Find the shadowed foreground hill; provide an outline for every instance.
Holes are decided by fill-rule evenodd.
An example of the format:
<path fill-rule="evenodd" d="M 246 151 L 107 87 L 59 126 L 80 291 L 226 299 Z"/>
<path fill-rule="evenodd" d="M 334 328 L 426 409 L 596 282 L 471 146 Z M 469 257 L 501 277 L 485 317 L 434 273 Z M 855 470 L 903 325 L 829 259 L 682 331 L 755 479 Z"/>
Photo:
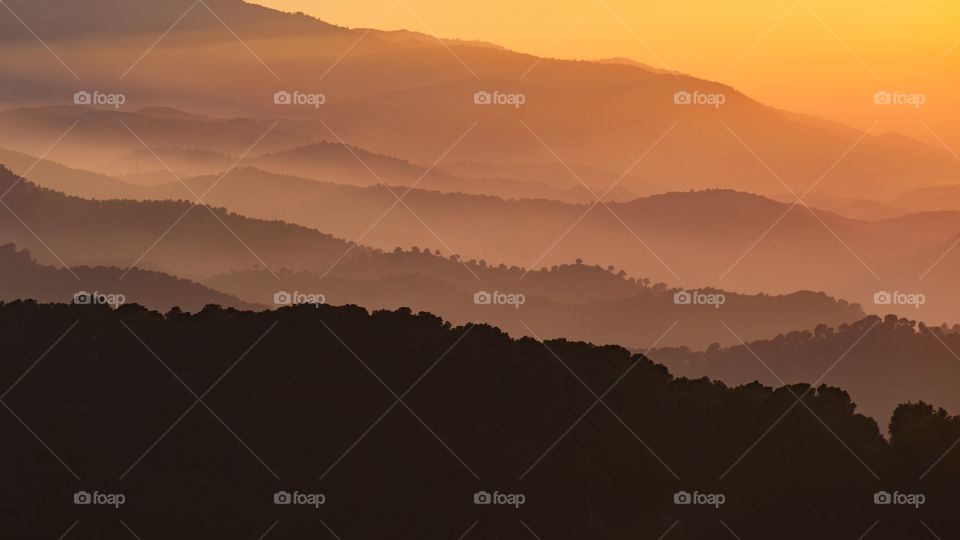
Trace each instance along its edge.
<path fill-rule="evenodd" d="M 490 326 L 452 327 L 435 316 L 404 311 L 368 313 L 360 308 L 303 307 L 256 313 L 209 308 L 195 315 L 159 314 L 131 305 L 118 308 L 17 303 L 0 305 L 0 337 L 5 346 L 0 371 L 8 413 L 0 415 L 5 459 L 0 460 L 5 536 L 12 538 L 55 538 L 74 522 L 70 538 L 89 539 L 125 535 L 124 526 L 148 539 L 256 538 L 269 528 L 277 538 L 336 537 L 354 539 L 463 537 L 509 539 L 529 538 L 528 527 L 544 539 L 658 538 L 669 529 L 671 539 L 726 538 L 728 527 L 743 538 L 856 538 L 877 521 L 870 538 L 918 538 L 925 534 L 921 520 L 947 539 L 960 532 L 952 495 L 960 470 L 960 454 L 949 454 L 918 482 L 914 481 L 960 436 L 960 421 L 923 405 L 903 407 L 895 414 L 890 444 L 883 439 L 875 422 L 857 414 L 844 391 L 800 385 L 774 390 L 755 384 L 734 389 L 704 380 L 674 379 L 664 368 L 622 349 L 559 341 L 514 340 Z M 919 509 L 873 505 L 874 491 L 924 492 L 927 503 Z M 474 505 L 475 491 L 524 494 L 522 507 Z M 274 492 L 323 493 L 322 506 L 274 505 Z M 722 506 L 674 505 L 674 492 L 723 493 Z M 73 504 L 75 491 L 126 496 L 120 508 Z M 604 396 L 604 406 L 595 406 L 594 393 Z"/>
<path fill-rule="evenodd" d="M 704 352 L 692 352 L 685 348 L 652 350 L 649 355 L 678 375 L 692 377 L 709 377 L 733 385 L 755 381 L 775 385 L 817 381 L 841 387 L 848 391 L 863 413 L 882 420 L 890 416 L 899 403 L 922 400 L 932 401 L 952 410 L 960 410 L 960 325 L 935 327 L 889 315 L 883 319 L 873 316 L 834 328 L 824 324 L 811 331 L 794 331 L 769 339 L 724 348 L 714 345 Z"/>

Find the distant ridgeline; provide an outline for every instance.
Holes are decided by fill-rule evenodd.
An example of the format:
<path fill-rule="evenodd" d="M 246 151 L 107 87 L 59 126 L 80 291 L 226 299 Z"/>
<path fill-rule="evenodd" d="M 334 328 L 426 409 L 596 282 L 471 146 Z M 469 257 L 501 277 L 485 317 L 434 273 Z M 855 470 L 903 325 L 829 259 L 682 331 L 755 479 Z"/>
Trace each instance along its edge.
<path fill-rule="evenodd" d="M 948 451 L 960 436 L 960 421 L 925 405 L 902 406 L 895 412 L 887 441 L 874 421 L 857 414 L 845 391 L 800 385 L 774 390 L 755 383 L 733 388 L 707 380 L 674 379 L 666 369 L 624 349 L 558 341 L 513 340 L 490 326 L 453 327 L 433 315 L 406 310 L 369 313 L 357 307 L 303 306 L 258 313 L 210 307 L 192 315 L 173 310 L 165 316 L 133 304 L 119 307 L 14 302 L 0 305 L 3 396 L 0 502 L 5 538 L 55 538 L 77 520 L 70 539 L 125 535 L 124 525 L 148 538 L 256 538 L 273 525 L 276 538 L 328 537 L 327 526 L 343 539 L 458 538 L 468 529 L 472 538 L 529 538 L 528 526 L 542 539 L 658 538 L 670 528 L 669 538 L 727 538 L 726 526 L 742 538 L 858 538 L 876 522 L 869 538 L 923 538 L 928 525 L 943 539 L 960 535 L 955 491 L 960 474 L 960 453 Z"/>

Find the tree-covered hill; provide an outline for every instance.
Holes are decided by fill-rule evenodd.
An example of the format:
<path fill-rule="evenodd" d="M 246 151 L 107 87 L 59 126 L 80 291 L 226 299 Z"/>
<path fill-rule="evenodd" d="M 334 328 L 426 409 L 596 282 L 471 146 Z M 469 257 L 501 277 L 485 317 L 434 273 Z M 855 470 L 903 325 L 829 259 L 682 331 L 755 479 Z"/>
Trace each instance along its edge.
<path fill-rule="evenodd" d="M 143 539 L 256 538 L 272 527 L 269 538 L 342 538 L 531 538 L 527 527 L 542 539 L 625 538 L 729 538 L 731 529 L 741 538 L 858 538 L 876 522 L 868 538 L 924 538 L 925 524 L 946 539 L 960 532 L 952 493 L 960 472 L 960 453 L 945 453 L 960 436 L 960 421 L 924 405 L 902 406 L 894 416 L 889 443 L 873 420 L 858 415 L 844 390 L 800 384 L 775 390 L 755 383 L 734 388 L 705 380 L 676 379 L 663 367 L 621 348 L 560 341 L 514 340 L 490 326 L 453 327 L 433 315 L 405 310 L 369 313 L 357 307 L 302 306 L 258 313 L 211 307 L 193 315 L 174 311 L 164 315 L 130 304 L 120 308 L 16 302 L 0 305 L 2 441 L 0 500 L 6 538 L 57 538 L 72 525 L 68 538 L 121 538 L 133 531 L 150 531 Z M 874 505 L 875 492 L 924 493 L 922 507 Z M 78 491 L 125 495 L 121 508 L 73 504 Z M 473 504 L 475 493 L 524 494 L 521 507 Z M 275 492 L 325 495 L 320 507 L 274 504 Z M 720 507 L 674 504 L 675 493 L 724 495 Z"/>

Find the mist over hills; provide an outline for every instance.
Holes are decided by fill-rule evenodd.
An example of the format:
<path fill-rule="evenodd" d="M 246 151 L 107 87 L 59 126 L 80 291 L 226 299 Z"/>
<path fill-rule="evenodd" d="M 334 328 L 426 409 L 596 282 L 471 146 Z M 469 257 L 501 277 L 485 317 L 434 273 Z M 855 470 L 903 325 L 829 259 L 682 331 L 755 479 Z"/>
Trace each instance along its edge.
<path fill-rule="evenodd" d="M 26 247 L 49 265 L 101 264 L 119 267 L 101 271 L 115 278 L 131 265 L 156 269 L 179 276 L 192 277 L 255 305 L 271 305 L 278 291 L 317 293 L 333 304 L 358 304 L 372 309 L 409 307 L 441 313 L 455 321 L 488 321 L 519 335 L 567 336 L 602 343 L 624 343 L 639 347 L 653 345 L 673 322 L 679 327 L 663 343 L 704 347 L 713 342 L 732 343 L 720 320 L 727 320 L 751 327 L 745 335 L 754 339 L 825 322 L 835 325 L 862 317 L 861 308 L 818 294 L 804 292 L 781 296 L 726 294 L 725 306 L 677 306 L 674 296 L 680 290 L 628 277 L 624 273 L 577 264 L 529 273 L 519 267 L 495 266 L 476 260 L 465 261 L 428 252 L 383 253 L 315 231 L 277 221 L 251 219 L 218 208 L 192 207 L 186 200 L 152 201 L 92 201 L 66 196 L 23 181 L 13 187 L 5 201 L 12 213 L 0 219 L 0 239 Z M 485 291 L 523 294 L 528 300 L 519 311 L 516 306 L 476 305 L 474 294 Z M 302 201 L 314 211 L 322 210 L 313 199 L 305 199 L 293 183 L 288 191 L 275 188 L 269 191 L 279 202 Z M 203 292 L 189 302 L 190 307 L 220 301 Z M 141 300 L 148 305 L 170 308 L 173 295 L 161 302 L 152 297 Z M 109 291 L 119 287 L 106 278 L 99 287 Z M 193 185 L 198 193 L 210 186 Z M 270 208 L 265 197 L 259 207 Z M 228 298 L 223 305 L 238 305 Z M 7 173 L 8 183 L 16 177 Z M 248 189 L 237 193 L 256 193 Z"/>
<path fill-rule="evenodd" d="M 737 344 L 737 337 L 724 325 L 729 324 L 744 328 L 741 338 L 769 337 L 798 328 L 812 328 L 826 320 L 838 325 L 860 319 L 862 308 L 817 292 L 802 291 L 784 295 L 743 295 L 722 291 L 705 291 L 724 295 L 724 305 L 677 305 L 675 297 L 681 290 L 601 268 L 577 263 L 528 273 L 519 267 L 489 266 L 484 262 L 450 260 L 419 250 L 411 252 L 369 253 L 344 262 L 328 273 L 281 273 L 279 281 L 265 271 L 238 271 L 208 279 L 204 283 L 255 303 L 268 303 L 278 288 L 288 292 L 323 294 L 332 305 L 356 304 L 369 309 L 391 309 L 406 308 L 440 314 L 454 323 L 484 322 L 498 327 L 515 336 L 533 336 L 545 339 L 561 337 L 601 344 L 620 344 L 642 349 L 655 345 L 686 345 L 697 350 L 713 343 Z M 477 294 L 523 295 L 519 304 L 477 301 Z"/>
<path fill-rule="evenodd" d="M 133 112 L 71 105 L 33 108 L 17 108 L 0 111 L 0 147 L 49 159 L 68 166 L 100 172 L 109 175 L 136 172 L 137 168 L 166 171 L 166 167 L 154 155 L 155 149 L 206 150 L 220 164 L 225 162 L 221 154 L 240 156 L 254 147 L 257 152 L 266 152 L 306 144 L 312 141 L 309 137 L 285 130 L 283 125 L 270 129 L 273 122 L 241 118 L 214 118 L 166 109 L 162 115 L 155 108 Z M 172 165 L 181 165 L 179 161 L 171 160 L 170 168 L 190 174 L 207 174 L 212 170 L 224 170 L 233 162 L 210 169 L 209 161 L 200 169 L 177 169 Z M 61 142 L 51 148 L 52 143 L 62 138 Z M 143 159 L 136 164 L 137 155 Z M 162 158 L 168 154 L 156 153 Z"/>
<path fill-rule="evenodd" d="M 0 479 L 2 538 L 100 539 L 129 533 L 139 539 L 252 538 L 616 540 L 622 538 L 916 539 L 957 537 L 956 488 L 960 471 L 960 401 L 960 162 L 946 144 L 935 146 L 882 130 L 915 109 L 876 109 L 877 123 L 853 126 L 773 108 L 731 86 L 623 58 L 570 61 L 518 53 L 492 43 L 333 25 L 316 18 L 234 0 L 0 0 L 0 175 Z M 823 52 L 815 38 L 787 41 L 766 60 L 779 64 L 742 80 L 776 97 L 783 71 L 841 68 L 795 64 L 791 46 Z M 691 8 L 657 28 L 675 41 L 683 24 L 738 25 L 772 7 L 758 5 L 709 21 Z M 130 505 L 97 508 L 107 492 L 123 493 Z M 874 119 L 869 96 L 844 117 Z M 809 84 L 833 100 L 837 78 Z M 899 54 L 877 65 L 879 74 L 898 69 Z M 447 10 L 485 10 L 498 6 L 450 4 Z M 512 31 L 538 36 L 540 21 Z M 660 6 L 630 6 L 656 18 Z M 707 39 L 683 47 L 729 46 Z"/>
<path fill-rule="evenodd" d="M 200 311 L 204 306 L 212 304 L 239 309 L 262 309 L 262 305 L 245 302 L 234 296 L 218 292 L 198 283 L 156 272 L 134 268 L 128 274 L 122 268 L 77 266 L 68 269 L 37 264 L 28 250 L 19 250 L 12 244 L 0 245 L 0 301 L 8 302 L 25 298 L 48 303 L 70 303 L 76 301 L 75 295 L 85 295 L 86 301 L 97 302 L 103 296 L 108 295 L 125 303 L 137 303 L 162 312 L 169 312 L 173 307 L 192 312 Z"/>
<path fill-rule="evenodd" d="M 164 0 L 142 1 L 106 0 L 45 0 L 41 2 L 30 0 L 5 0 L 7 4 L 24 20 L 28 20 L 33 31 L 51 41 L 62 41 L 80 38 L 153 33 L 160 34 L 193 6 L 199 16 L 185 17 L 178 27 L 180 32 L 198 32 L 224 29 L 221 23 L 194 0 Z M 241 0 L 205 0 L 225 23 L 248 36 L 326 32 L 334 33 L 348 31 L 307 16 L 283 13 Z M 0 40 L 8 42 L 28 42 L 34 38 L 14 18 L 0 18 Z"/>
<path fill-rule="evenodd" d="M 813 330 L 791 332 L 773 338 L 725 347 L 712 346 L 708 351 L 692 352 L 683 348 L 666 348 L 649 352 L 650 357 L 667 366 L 675 375 L 695 377 L 705 376 L 735 386 L 755 381 L 776 386 L 804 382 L 843 387 L 860 411 L 877 419 L 887 418 L 900 403 L 926 400 L 940 404 L 950 410 L 960 409 L 956 390 L 960 367 L 957 355 L 960 350 L 960 326 L 929 327 L 916 321 L 888 315 L 883 318 L 872 316 L 856 322 L 839 326 L 821 325 Z"/>
<path fill-rule="evenodd" d="M 0 239 L 29 249 L 43 264 L 107 264 L 121 266 L 142 265 L 184 277 L 203 277 L 238 268 L 256 267 L 324 270 L 351 247 L 349 243 L 317 231 L 280 222 L 250 219 L 220 208 L 211 208 L 184 201 L 93 201 L 68 196 L 22 181 L 6 169 L 0 167 L 0 189 L 9 191 L 4 200 L 7 209 L 0 218 Z M 363 253 L 364 247 L 350 249 L 354 254 Z"/>
<path fill-rule="evenodd" d="M 235 20 L 249 50 L 204 9 L 194 9 L 139 63 L 135 63 L 157 38 L 156 28 L 167 29 L 185 2 L 166 3 L 140 13 L 128 30 L 98 35 L 98 18 L 117 20 L 114 2 L 76 2 L 87 13 L 70 21 L 71 32 L 61 32 L 49 21 L 50 34 L 65 38 L 64 61 L 83 74 L 83 86 L 127 94 L 129 107 L 163 105 L 251 118 L 283 117 L 295 123 L 306 144 L 329 136 L 329 127 L 350 144 L 427 165 L 443 155 L 450 163 L 469 161 L 502 165 L 564 161 L 592 167 L 617 176 L 626 171 L 672 190 L 722 187 L 772 195 L 784 192 L 783 186 L 753 154 L 760 157 L 794 192 L 813 187 L 835 195 L 850 196 L 868 191 L 882 197 L 895 197 L 911 189 L 955 182 L 960 174 L 960 162 L 947 152 L 900 136 L 867 134 L 842 125 L 772 109 L 724 85 L 673 73 L 665 73 L 620 63 L 576 62 L 546 59 L 473 43 L 385 39 L 374 32 L 340 29 L 300 15 L 284 14 L 241 2 L 212 2 L 211 9 L 224 11 L 227 25 Z M 39 99 L 67 104 L 78 88 L 77 80 L 42 48 L 23 41 L 0 59 L 11 85 L 3 101 L 9 105 L 34 103 Z M 475 92 L 523 93 L 526 103 L 520 108 L 474 104 Z M 272 98 L 277 91 L 324 94 L 324 105 L 316 107 L 277 105 Z M 42 29 L 56 12 L 48 1 L 23 3 L 33 24 Z M 725 96 L 721 107 L 674 104 L 677 92 Z M 0 139 L 0 146 L 38 155 L 46 146 L 37 139 L 32 148 L 14 147 Z M 642 193 L 642 183 L 630 178 L 621 186 Z M 136 68 L 119 81 L 124 65 Z M 247 33 L 251 20 L 265 23 Z M 82 165 L 79 161 L 58 160 L 72 166 Z M 261 133 L 243 139 L 250 145 Z M 105 46 L 121 53 L 106 54 Z M 181 74 L 192 74 L 188 85 Z"/>
<path fill-rule="evenodd" d="M 77 174 L 45 163 L 30 175 L 52 187 L 85 196 L 147 200 L 190 200 L 203 192 L 207 202 L 253 218 L 291 222 L 386 251 L 399 246 L 417 246 L 444 254 L 532 269 L 568 263 L 578 258 L 626 270 L 629 274 L 688 288 L 713 287 L 752 294 L 763 292 L 785 294 L 800 290 L 818 290 L 868 306 L 880 290 L 925 294 L 923 306 L 877 306 L 876 314 L 887 308 L 935 325 L 956 319 L 957 290 L 950 281 L 951 269 L 960 267 L 960 252 L 952 248 L 960 231 L 960 212 L 912 214 L 887 220 L 860 220 L 780 202 L 750 194 L 719 190 L 654 195 L 604 207 L 547 200 L 519 200 L 406 187 L 401 184 L 357 186 L 275 174 L 244 166 L 222 174 L 176 180 L 154 186 L 136 186 L 86 174 Z M 366 173 L 368 182 L 377 182 L 378 173 L 372 174 L 341 145 L 321 145 L 339 157 L 320 168 L 292 165 L 285 167 L 320 177 L 356 181 L 356 175 Z M 387 179 L 410 182 L 418 168 L 389 158 L 371 160 Z M 306 267 L 290 264 L 288 268 L 324 271 L 320 266 Z M 272 157 L 262 163 L 283 163 Z M 827 262 L 830 272 L 819 271 Z M 20 164 L 30 161 L 20 155 Z"/>

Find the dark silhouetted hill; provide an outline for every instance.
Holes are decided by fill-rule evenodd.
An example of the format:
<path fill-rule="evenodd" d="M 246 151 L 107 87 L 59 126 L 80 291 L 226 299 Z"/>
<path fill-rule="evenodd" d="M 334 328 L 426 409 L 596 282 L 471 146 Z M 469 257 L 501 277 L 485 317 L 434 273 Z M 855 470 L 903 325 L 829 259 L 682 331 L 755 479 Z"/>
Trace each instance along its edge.
<path fill-rule="evenodd" d="M 957 391 L 960 374 L 960 326 L 929 327 L 921 323 L 891 315 L 882 319 L 873 315 L 858 322 L 835 327 L 820 325 L 812 331 L 794 331 L 773 338 L 725 347 L 711 346 L 707 351 L 693 352 L 685 348 L 654 350 L 650 357 L 667 366 L 678 376 L 698 377 L 705 376 L 735 385 L 756 381 L 766 384 L 775 384 L 817 381 L 845 388 L 863 413 L 879 419 L 887 418 L 901 402 L 925 400 L 940 404 L 952 410 L 960 409 L 960 398 Z M 738 326 L 730 324 L 735 333 Z"/>
<path fill-rule="evenodd" d="M 405 311 L 368 313 L 360 308 L 302 307 L 254 314 L 211 307 L 195 315 L 153 313 L 132 305 L 116 309 L 17 302 L 0 306 L 0 337 L 6 345 L 0 376 L 12 390 L 3 400 L 57 454 L 54 458 L 10 413 L 0 416 L 6 439 L 0 468 L 7 485 L 0 491 L 10 538 L 54 536 L 77 518 L 70 536 L 82 540 L 102 537 L 105 526 L 128 527 L 152 538 L 236 538 L 259 534 L 275 523 L 274 534 L 302 538 L 324 533 L 324 525 L 349 538 L 456 538 L 473 525 L 477 538 L 521 539 L 528 536 L 519 519 L 545 538 L 617 538 L 669 534 L 682 539 L 724 537 L 724 524 L 746 538 L 855 538 L 882 517 L 873 535 L 881 540 L 923 536 L 916 509 L 874 505 L 874 493 L 882 489 L 927 495 L 921 516 L 946 539 L 959 530 L 951 496 L 960 470 L 960 454 L 947 454 L 919 483 L 916 479 L 960 436 L 960 421 L 925 405 L 903 406 L 894 415 L 888 443 L 875 422 L 857 414 L 845 391 L 801 384 L 775 390 L 755 383 L 740 387 L 672 377 L 665 368 L 620 348 L 559 341 L 515 340 L 488 326 L 454 327 L 431 315 Z M 74 492 L 124 493 L 127 503 L 119 510 L 73 505 Z M 474 505 L 475 492 L 524 493 L 527 502 L 518 509 Z M 274 492 L 323 493 L 326 503 L 318 508 L 274 505 Z M 724 493 L 727 502 L 719 508 L 673 504 L 675 492 Z M 592 391 L 604 396 L 605 407 L 596 406 Z"/>

